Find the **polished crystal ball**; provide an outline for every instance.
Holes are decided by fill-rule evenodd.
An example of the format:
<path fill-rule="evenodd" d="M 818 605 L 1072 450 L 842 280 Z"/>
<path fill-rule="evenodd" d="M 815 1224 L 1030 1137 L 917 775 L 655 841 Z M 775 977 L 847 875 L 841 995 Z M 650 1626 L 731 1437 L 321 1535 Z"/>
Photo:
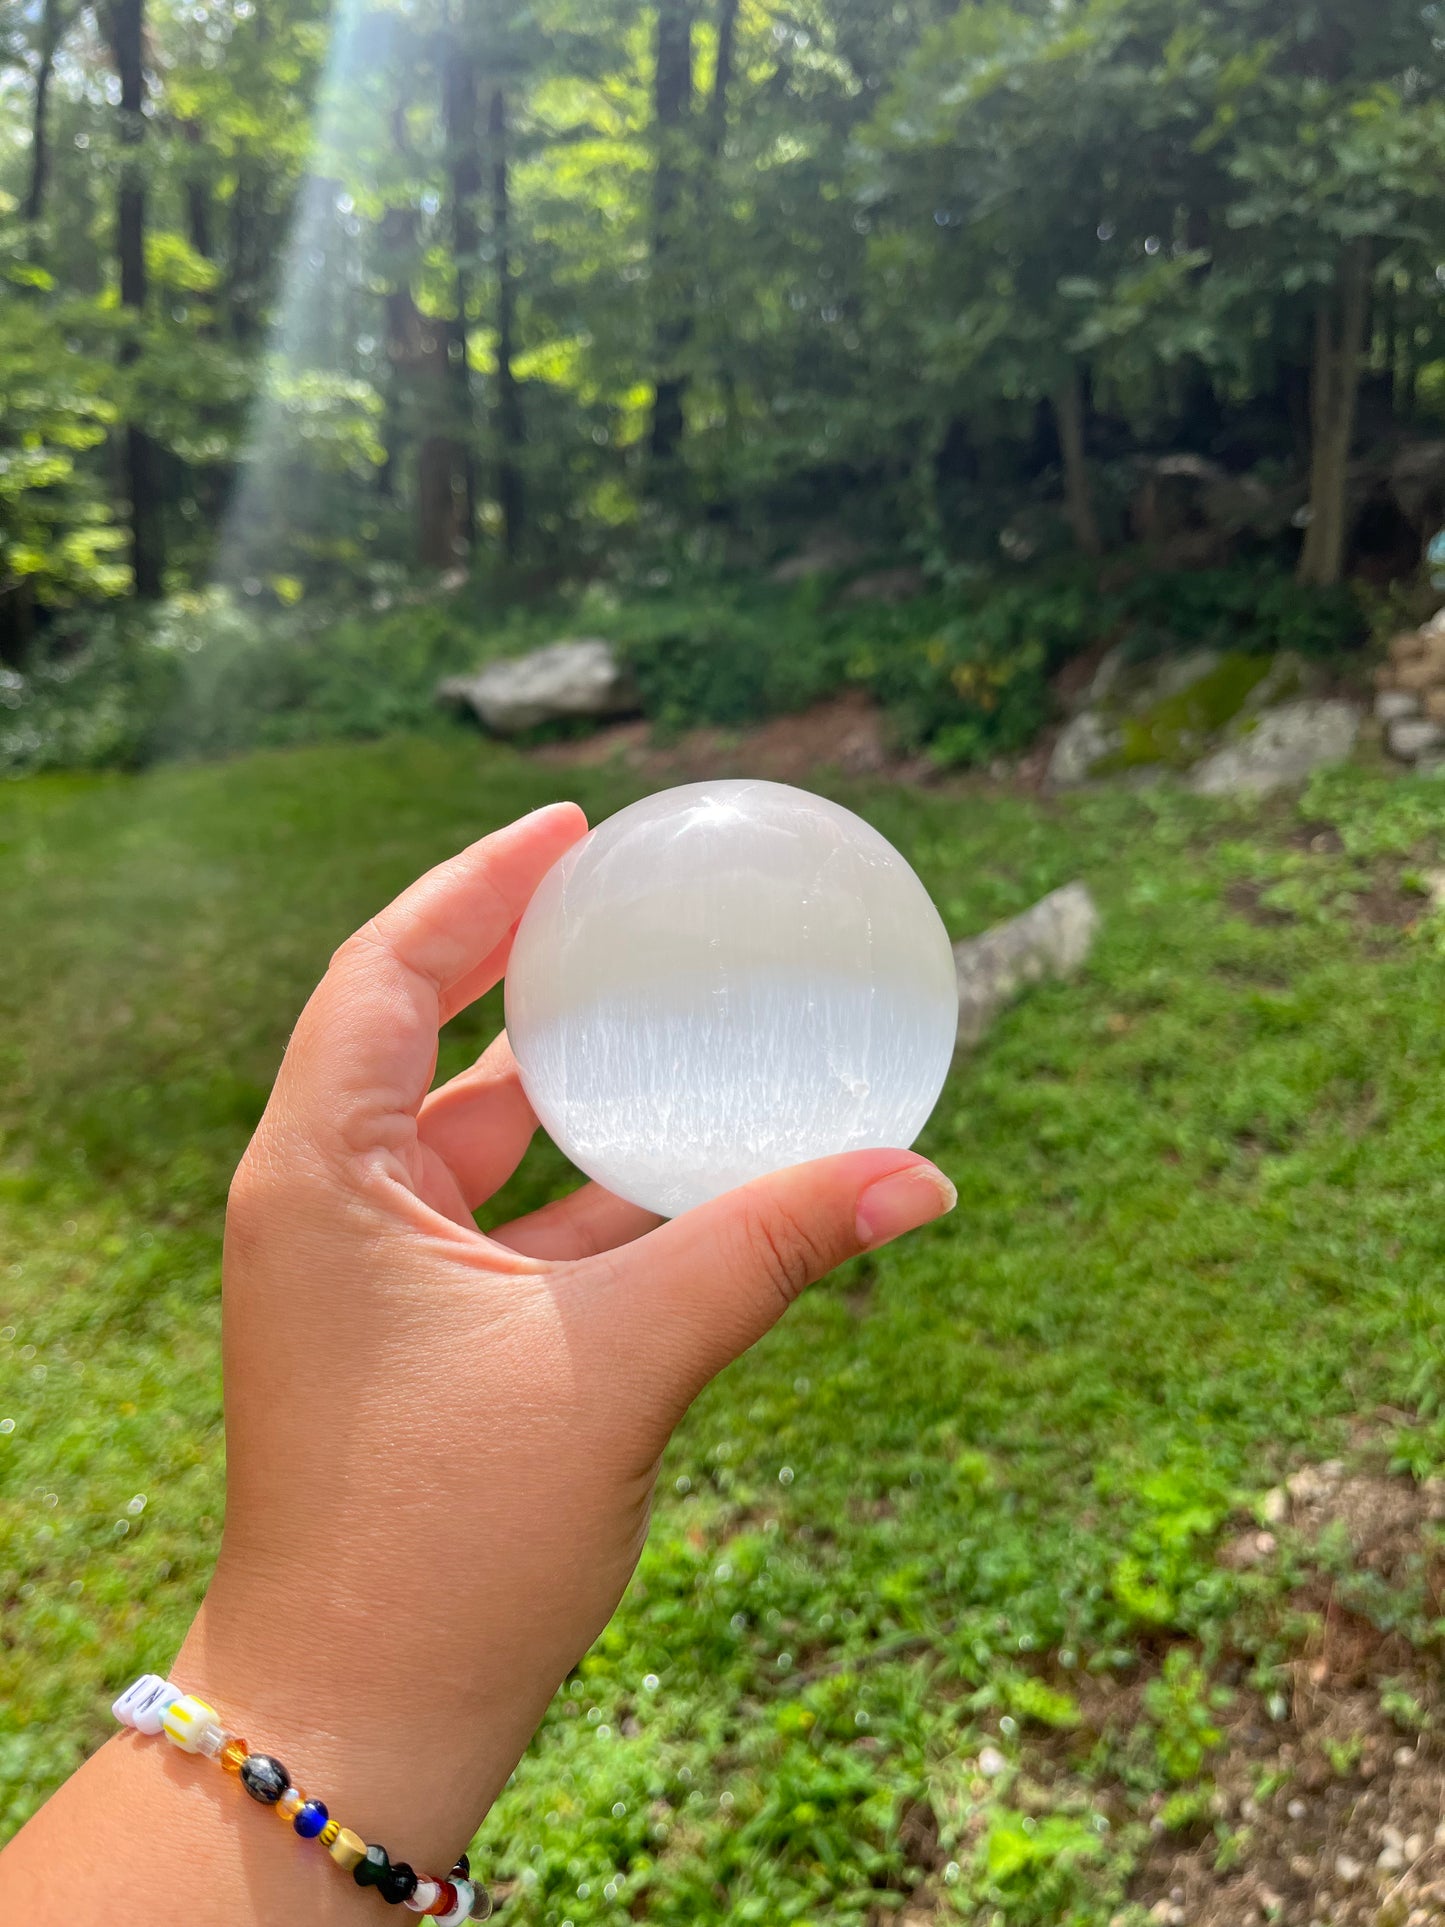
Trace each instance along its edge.
<path fill-rule="evenodd" d="M 506 975 L 506 1024 L 526 1092 L 546 1132 L 583 1172 L 623 1197 L 669 1217 L 779 1167 L 854 1148 L 910 1146 L 929 1117 L 949 1069 L 958 1019 L 952 950 L 940 916 L 910 865 L 874 828 L 838 804 L 796 788 L 759 780 L 722 780 L 672 788 L 621 810 L 574 845 L 544 878 L 520 922 Z"/>

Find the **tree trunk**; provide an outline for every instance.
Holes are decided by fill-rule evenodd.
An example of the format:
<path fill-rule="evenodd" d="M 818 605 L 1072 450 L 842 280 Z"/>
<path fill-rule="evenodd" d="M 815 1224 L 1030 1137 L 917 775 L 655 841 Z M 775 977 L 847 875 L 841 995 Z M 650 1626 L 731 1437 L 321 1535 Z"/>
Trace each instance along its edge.
<path fill-rule="evenodd" d="M 243 158 L 238 164 L 229 204 L 229 226 L 225 291 L 225 309 L 231 338 L 239 344 L 250 343 L 258 332 L 257 313 L 256 234 L 258 225 L 260 193 L 248 164 Z"/>
<path fill-rule="evenodd" d="M 1341 260 L 1334 287 L 1317 306 L 1310 388 L 1310 450 L 1309 517 L 1296 573 L 1299 582 L 1320 585 L 1336 584 L 1343 576 L 1348 536 L 1347 479 L 1363 351 L 1369 314 L 1371 248 L 1368 239 L 1352 242 Z"/>
<path fill-rule="evenodd" d="M 500 86 L 491 95 L 488 124 L 492 172 L 492 238 L 497 281 L 496 310 L 496 406 L 499 455 L 497 474 L 498 501 L 501 508 L 504 556 L 509 562 L 515 560 L 522 537 L 525 508 L 522 457 L 524 430 L 520 389 L 515 376 L 515 286 L 512 272 L 507 100 Z"/>
<path fill-rule="evenodd" d="M 1092 502 L 1084 433 L 1085 421 L 1083 380 L 1078 365 L 1074 364 L 1055 396 L 1054 407 L 1063 467 L 1066 517 L 1076 544 L 1082 554 L 1093 558 L 1102 554 L 1103 546 Z"/>
<path fill-rule="evenodd" d="M 122 158 L 117 195 L 117 246 L 121 304 L 134 318 L 119 350 L 122 366 L 132 366 L 141 356 L 139 329 L 147 298 L 145 251 L 146 204 L 144 179 L 137 151 L 144 136 L 144 0 L 111 0 L 105 19 L 121 89 L 120 101 Z M 122 430 L 123 461 L 130 509 L 133 592 L 141 599 L 157 599 L 162 591 L 164 553 L 155 446 L 139 422 L 131 421 Z"/>
<path fill-rule="evenodd" d="M 30 170 L 23 210 L 24 222 L 33 226 L 41 220 L 50 168 L 49 128 L 49 92 L 57 49 L 67 23 L 64 0 L 44 0 L 41 23 L 32 110 Z"/>
<path fill-rule="evenodd" d="M 204 259 L 213 260 L 213 239 L 210 185 L 199 163 L 187 172 L 184 184 L 184 196 L 187 237 L 192 250 Z M 189 119 L 182 127 L 188 148 L 199 149 L 202 144 L 202 128 L 198 122 Z"/>
<path fill-rule="evenodd" d="M 455 314 L 447 347 L 460 435 L 455 448 L 461 499 L 458 520 L 460 540 L 469 551 L 476 545 L 477 496 L 473 396 L 468 350 L 468 314 L 471 272 L 479 248 L 475 202 L 482 182 L 477 142 L 477 85 L 475 64 L 470 54 L 450 34 L 443 40 L 443 115 L 449 166 Z"/>
<path fill-rule="evenodd" d="M 710 162 L 717 159 L 725 137 L 728 96 L 733 74 L 737 22 L 740 9 L 740 0 L 721 0 L 716 28 L 717 48 L 713 83 L 709 99 L 705 141 L 705 155 Z"/>
<path fill-rule="evenodd" d="M 457 560 L 457 520 L 454 484 L 456 448 L 447 428 L 450 418 L 449 323 L 427 315 L 417 305 L 410 283 L 411 258 L 416 242 L 416 213 L 410 206 L 388 209 L 382 219 L 383 251 L 391 260 L 389 288 L 385 296 L 387 346 L 394 396 L 388 418 L 392 439 L 387 448 L 387 487 L 393 488 L 401 436 L 409 429 L 417 433 L 417 558 L 423 566 L 448 570 Z"/>
<path fill-rule="evenodd" d="M 649 442 L 652 464 L 660 479 L 677 461 L 683 440 L 686 375 L 680 364 L 692 332 L 691 302 L 684 272 L 678 259 L 684 179 L 682 140 L 692 105 L 692 0 L 658 0 L 655 32 L 654 119 L 656 154 L 653 188 L 652 285 L 654 301 L 654 397 Z"/>

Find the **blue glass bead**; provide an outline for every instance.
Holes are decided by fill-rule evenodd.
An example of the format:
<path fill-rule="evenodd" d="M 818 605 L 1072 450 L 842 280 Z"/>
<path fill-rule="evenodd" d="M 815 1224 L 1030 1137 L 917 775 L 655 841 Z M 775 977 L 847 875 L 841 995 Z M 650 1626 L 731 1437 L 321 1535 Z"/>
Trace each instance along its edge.
<path fill-rule="evenodd" d="M 320 1834 L 327 1823 L 329 1816 L 327 1807 L 319 1800 L 307 1800 L 298 1810 L 293 1819 L 293 1827 L 297 1834 L 304 1838 L 313 1838 Z"/>

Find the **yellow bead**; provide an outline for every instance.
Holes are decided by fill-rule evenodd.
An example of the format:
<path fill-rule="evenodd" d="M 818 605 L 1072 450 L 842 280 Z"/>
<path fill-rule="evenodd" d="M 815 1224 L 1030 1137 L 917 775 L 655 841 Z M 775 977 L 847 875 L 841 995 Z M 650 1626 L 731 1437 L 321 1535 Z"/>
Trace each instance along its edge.
<path fill-rule="evenodd" d="M 322 1845 L 329 1849 L 340 1831 L 340 1823 L 330 1818 L 317 1837 Z"/>
<path fill-rule="evenodd" d="M 341 1826 L 336 1832 L 334 1838 L 327 1842 L 329 1852 L 336 1864 L 348 1872 L 357 1866 L 366 1853 L 366 1844 L 354 1831 Z M 331 1822 L 321 1836 L 324 1841 L 331 1830 Z"/>
<path fill-rule="evenodd" d="M 286 1789 L 275 1804 L 273 1810 L 281 1820 L 289 1825 L 294 1819 L 296 1813 L 305 1802 L 307 1797 L 303 1791 L 291 1785 Z"/>
<path fill-rule="evenodd" d="M 163 1715 L 162 1728 L 168 1739 L 186 1752 L 196 1752 L 207 1726 L 218 1722 L 218 1716 L 213 1708 L 193 1696 L 184 1695 L 169 1706 Z"/>

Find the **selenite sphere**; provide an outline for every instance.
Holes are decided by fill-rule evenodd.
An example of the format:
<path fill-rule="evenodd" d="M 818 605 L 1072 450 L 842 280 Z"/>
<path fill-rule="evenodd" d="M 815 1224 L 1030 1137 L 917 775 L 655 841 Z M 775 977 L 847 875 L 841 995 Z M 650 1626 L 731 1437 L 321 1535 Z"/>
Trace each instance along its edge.
<path fill-rule="evenodd" d="M 524 1088 L 546 1132 L 583 1172 L 623 1197 L 669 1217 L 779 1167 L 854 1148 L 908 1146 L 923 1129 L 951 1064 L 957 1018 L 956 972 L 943 922 L 914 871 L 880 833 L 839 805 L 793 787 L 758 780 L 722 780 L 672 788 L 622 810 L 584 836 L 545 876 L 520 922 L 506 977 L 506 1024 Z"/>

